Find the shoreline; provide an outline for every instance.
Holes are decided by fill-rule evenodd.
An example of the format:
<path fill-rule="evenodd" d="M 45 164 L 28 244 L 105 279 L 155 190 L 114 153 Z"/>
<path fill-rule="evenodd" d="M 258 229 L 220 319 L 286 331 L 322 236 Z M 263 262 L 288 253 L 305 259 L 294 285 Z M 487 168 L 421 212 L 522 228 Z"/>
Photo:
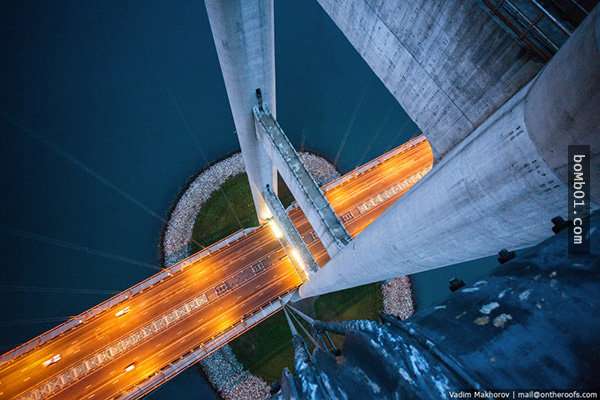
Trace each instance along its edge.
<path fill-rule="evenodd" d="M 167 221 L 161 230 L 159 246 L 161 265 L 171 265 L 188 256 L 193 229 L 197 216 L 205 202 L 218 190 L 226 180 L 245 172 L 242 156 L 240 152 L 235 152 L 206 165 L 197 173 L 189 178 L 177 195 L 168 213 Z M 239 400 L 262 399 L 270 398 L 270 385 L 261 378 L 251 373 L 237 359 L 231 348 L 228 344 L 197 364 L 218 396 L 226 400 Z M 383 312 L 405 319 L 414 313 L 414 300 L 409 277 L 391 279 L 381 285 L 383 300 Z M 340 176 L 331 162 L 321 155 L 301 151 L 300 156 L 307 169 L 315 179 L 316 183 L 321 186 Z"/>
<path fill-rule="evenodd" d="M 198 171 L 187 178 L 171 202 L 165 219 L 167 221 L 162 225 L 157 246 L 160 265 L 166 266 L 166 260 L 164 244 L 166 233 L 167 235 L 167 228 L 171 221 L 176 208 L 184 196 L 190 189 L 190 187 L 197 178 L 208 169 L 222 161 L 229 159 L 237 154 L 241 154 L 240 151 L 233 151 L 214 161 L 209 162 L 202 166 Z"/>

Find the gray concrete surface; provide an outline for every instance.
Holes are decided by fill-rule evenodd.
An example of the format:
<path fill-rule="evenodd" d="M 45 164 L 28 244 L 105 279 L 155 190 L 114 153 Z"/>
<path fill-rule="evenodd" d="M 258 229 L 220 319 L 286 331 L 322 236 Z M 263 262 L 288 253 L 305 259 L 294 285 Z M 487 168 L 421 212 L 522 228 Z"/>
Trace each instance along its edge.
<path fill-rule="evenodd" d="M 563 182 L 567 182 L 568 165 L 566 148 L 570 144 L 590 145 L 592 154 L 591 165 L 591 197 L 596 203 L 600 203 L 600 17 L 600 8 L 596 7 L 592 14 L 582 23 L 582 28 L 576 31 L 574 40 L 569 40 L 536 79 L 526 100 L 525 111 L 525 122 L 532 139 L 536 144 L 543 158 Z"/>
<path fill-rule="evenodd" d="M 267 207 L 261 194 L 262 188 L 269 184 L 275 193 L 277 192 L 277 176 L 270 159 L 257 139 L 251 108 L 256 104 L 256 89 L 260 87 L 264 99 L 270 106 L 276 116 L 274 39 L 274 13 L 272 0 L 205 0 L 207 11 L 237 133 L 252 191 L 253 198 L 259 219 L 263 221 L 268 212 Z"/>
<path fill-rule="evenodd" d="M 598 99 L 599 91 L 597 69 L 590 74 L 584 74 L 588 66 L 597 65 L 597 51 L 571 53 L 575 49 L 595 50 L 589 42 L 597 33 L 599 14 L 596 9 L 591 21 L 584 23 L 547 67 L 548 74 L 542 73 L 539 82 L 534 82 L 522 89 L 449 153 L 429 174 L 371 225 L 364 230 L 357 238 L 300 288 L 299 295 L 303 298 L 403 275 L 454 264 L 496 254 L 501 248 L 518 249 L 534 245 L 552 235 L 550 218 L 560 215 L 567 218 L 567 187 L 555 173 L 556 166 L 544 160 L 549 148 L 558 153 L 567 151 L 562 142 L 562 127 L 551 125 L 543 134 L 533 133 L 540 125 L 528 123 L 539 118 L 547 118 L 552 121 L 556 118 L 547 114 L 531 115 L 526 122 L 525 114 L 544 110 L 537 102 L 550 103 L 561 122 L 573 104 L 582 104 L 583 111 L 577 110 L 578 120 L 567 127 L 580 143 L 596 143 L 599 132 L 594 127 L 596 108 L 587 106 L 586 101 Z M 552 82 L 562 76 L 585 81 L 591 90 L 572 90 L 569 83 Z M 563 50 L 572 58 L 570 63 L 564 61 Z M 542 92 L 545 85 L 553 89 Z M 568 98 L 568 102 L 560 103 L 561 98 Z M 542 89 L 530 90 L 539 84 Z M 585 76 L 576 78 L 577 73 Z M 559 67 L 560 71 L 552 74 Z"/>
<path fill-rule="evenodd" d="M 303 211 L 312 227 L 331 257 L 335 256 L 341 249 L 351 241 L 350 236 L 330 205 L 326 197 L 305 167 L 293 146 L 277 122 L 270 113 L 266 105 L 262 111 L 255 106 L 254 111 L 257 132 L 273 162 L 299 206 Z"/>
<path fill-rule="evenodd" d="M 406 0 L 318 0 L 319 3 L 430 141 L 437 159 L 440 159 L 470 133 L 532 78 L 541 66 L 524 51 L 510 33 L 504 30 L 484 12 L 476 0 L 456 1 Z"/>

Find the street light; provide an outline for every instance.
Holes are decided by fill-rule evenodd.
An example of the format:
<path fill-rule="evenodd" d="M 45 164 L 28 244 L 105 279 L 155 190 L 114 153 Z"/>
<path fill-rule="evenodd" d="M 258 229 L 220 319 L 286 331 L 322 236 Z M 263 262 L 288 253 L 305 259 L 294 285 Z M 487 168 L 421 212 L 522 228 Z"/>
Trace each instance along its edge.
<path fill-rule="evenodd" d="M 274 235 L 277 239 L 281 239 L 283 236 L 283 232 L 276 222 L 274 221 L 276 220 L 271 219 L 269 222 L 270 227 Z"/>

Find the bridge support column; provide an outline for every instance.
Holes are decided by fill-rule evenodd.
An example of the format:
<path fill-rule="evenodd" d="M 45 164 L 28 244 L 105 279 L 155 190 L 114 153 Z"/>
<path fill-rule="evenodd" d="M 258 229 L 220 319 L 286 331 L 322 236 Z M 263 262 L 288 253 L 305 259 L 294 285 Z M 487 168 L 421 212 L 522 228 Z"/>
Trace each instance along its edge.
<path fill-rule="evenodd" d="M 387 0 L 383 1 L 367 0 L 317 0 L 322 7 L 429 140 L 436 158 L 440 159 L 529 81 L 542 65 L 531 58 L 530 54 L 521 47 L 514 37 L 495 22 L 476 1 Z"/>
<path fill-rule="evenodd" d="M 600 96 L 600 8 L 597 7 L 549 63 L 538 78 L 512 98 L 453 150 L 415 187 L 362 232 L 356 239 L 299 289 L 299 297 L 307 297 L 492 255 L 502 248 L 517 249 L 531 246 L 552 235 L 552 217 L 567 215 L 567 195 L 566 174 L 560 173 L 567 163 L 567 144 L 586 144 L 591 146 L 592 170 L 599 168 L 600 132 L 599 102 Z M 591 195 L 596 204 L 600 201 L 597 189 Z M 593 172 L 591 186 L 599 184 Z"/>
<path fill-rule="evenodd" d="M 237 133 L 259 221 L 263 222 L 269 213 L 261 192 L 269 184 L 275 193 L 277 192 L 277 174 L 268 155 L 257 139 L 252 112 L 252 108 L 256 103 L 256 89 L 261 88 L 263 99 L 270 104 L 275 116 L 275 77 L 273 0 L 205 0 L 207 11 Z"/>

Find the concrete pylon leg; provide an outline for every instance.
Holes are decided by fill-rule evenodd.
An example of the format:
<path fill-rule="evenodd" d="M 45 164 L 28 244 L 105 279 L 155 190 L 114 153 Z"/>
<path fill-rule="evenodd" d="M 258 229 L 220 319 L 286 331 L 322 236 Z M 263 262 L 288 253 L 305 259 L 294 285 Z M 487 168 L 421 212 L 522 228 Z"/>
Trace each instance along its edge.
<path fill-rule="evenodd" d="M 257 138 L 252 109 L 257 102 L 256 89 L 260 88 L 263 99 L 269 106 L 274 115 L 276 111 L 275 84 L 274 31 L 274 15 L 273 0 L 205 0 L 207 11 L 237 133 L 259 221 L 263 222 L 270 214 L 261 193 L 267 184 L 277 194 L 277 175 L 270 158 Z"/>
<path fill-rule="evenodd" d="M 591 146 L 592 166 L 598 165 L 598 152 L 600 148 L 599 104 L 600 94 L 600 8 L 597 7 L 560 50 L 536 79 L 520 91 L 455 148 L 422 180 L 408 193 L 384 213 L 299 289 L 299 297 L 308 297 L 408 274 L 441 267 L 496 254 L 502 248 L 517 249 L 535 245 L 553 234 L 551 219 L 557 215 L 567 216 L 567 185 L 560 169 L 566 164 L 567 144 L 586 144 Z M 600 184 L 592 172 L 592 187 Z M 592 210 L 599 206 L 592 203 Z"/>
<path fill-rule="evenodd" d="M 600 204 L 600 7 L 596 7 L 573 35 L 572 39 L 567 41 L 537 78 L 527 98 L 525 109 L 525 121 L 531 137 L 536 144 L 543 158 L 563 182 L 568 183 L 567 145 L 591 145 L 591 179 L 590 194 L 593 201 Z"/>
<path fill-rule="evenodd" d="M 479 1 L 387 0 L 383 1 L 361 0 L 316 0 L 429 140 L 437 160 L 442 158 L 529 81 L 541 67 L 541 63 L 535 60 L 521 46 L 513 35 L 504 29 L 484 10 Z"/>

